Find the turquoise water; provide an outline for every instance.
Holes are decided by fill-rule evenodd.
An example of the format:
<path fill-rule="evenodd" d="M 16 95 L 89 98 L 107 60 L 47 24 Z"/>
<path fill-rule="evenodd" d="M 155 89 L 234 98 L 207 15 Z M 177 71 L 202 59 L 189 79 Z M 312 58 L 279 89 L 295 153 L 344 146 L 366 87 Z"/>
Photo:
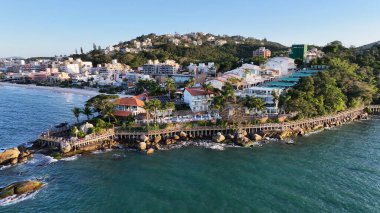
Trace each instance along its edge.
<path fill-rule="evenodd" d="M 309 136 L 295 139 L 297 145 L 283 145 L 275 143 L 252 149 L 230 148 L 220 151 L 197 147 L 191 147 L 157 152 L 150 157 L 134 152 L 121 150 L 83 156 L 73 160 L 52 162 L 49 158 L 38 156 L 26 164 L 0 170 L 0 184 L 4 185 L 10 182 L 32 178 L 43 178 L 48 185 L 31 198 L 11 205 L 0 207 L 0 212 L 221 212 L 380 212 L 380 120 L 357 122 Z M 0 87 L 1 107 L 11 99 L 18 106 L 30 101 L 28 97 L 39 97 L 40 101 L 35 105 L 37 110 L 41 106 L 46 112 L 55 111 L 54 116 L 44 121 L 44 128 L 54 121 L 70 120 L 72 116 L 69 110 L 73 105 L 80 105 L 87 97 L 71 95 L 71 101 L 67 101 L 67 95 L 53 92 Z M 27 110 L 22 110 L 18 107 L 12 107 L 18 113 L 13 113 L 13 118 L 3 122 L 4 110 L 0 110 L 0 118 L 3 126 L 12 136 L 12 141 L 7 141 L 3 130 L 0 135 L 0 146 L 16 145 L 20 137 L 34 137 L 32 133 L 26 132 L 27 136 L 16 130 L 20 128 L 28 128 L 30 122 L 39 123 L 42 116 L 28 118 L 28 122 L 19 122 L 20 117 L 25 118 Z M 41 131 L 36 126 L 35 132 Z M 66 111 L 57 114 L 58 110 Z M 11 95 L 17 91 L 17 96 Z"/>

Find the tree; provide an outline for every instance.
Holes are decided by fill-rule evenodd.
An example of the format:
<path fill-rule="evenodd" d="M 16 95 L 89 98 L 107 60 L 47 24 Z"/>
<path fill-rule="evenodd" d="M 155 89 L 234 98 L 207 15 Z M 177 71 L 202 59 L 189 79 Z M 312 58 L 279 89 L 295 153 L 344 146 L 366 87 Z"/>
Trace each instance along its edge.
<path fill-rule="evenodd" d="M 186 87 L 191 87 L 195 85 L 195 80 L 193 77 L 189 79 L 186 84 Z"/>
<path fill-rule="evenodd" d="M 115 105 L 111 102 L 107 102 L 104 106 L 103 110 L 102 110 L 101 114 L 103 118 L 108 118 L 108 122 L 110 125 L 111 121 L 111 117 L 112 118 L 116 120 L 116 118 L 113 113 Z"/>
<path fill-rule="evenodd" d="M 244 106 L 251 110 L 254 109 L 258 110 L 256 111 L 261 111 L 265 109 L 266 107 L 266 102 L 260 98 L 255 97 L 251 96 L 246 96 L 244 100 Z"/>
<path fill-rule="evenodd" d="M 80 50 L 82 55 L 84 54 L 83 48 L 81 46 Z"/>
<path fill-rule="evenodd" d="M 77 120 L 77 123 L 79 123 L 79 118 L 81 111 L 81 109 L 77 107 L 75 107 L 71 110 Z"/>
<path fill-rule="evenodd" d="M 175 83 L 173 79 L 172 78 L 168 78 L 165 83 L 165 87 L 168 92 L 170 98 L 171 98 L 171 94 L 174 90 L 175 92 Z"/>
<path fill-rule="evenodd" d="M 147 115 L 148 113 L 153 111 L 154 113 L 154 121 L 156 124 L 157 118 L 157 110 L 161 109 L 162 105 L 161 106 L 161 101 L 157 99 L 152 99 L 154 100 L 151 100 L 147 102 L 146 103 L 145 109 L 147 110 Z"/>
<path fill-rule="evenodd" d="M 280 95 L 279 90 L 275 89 L 276 90 L 273 90 L 271 94 L 273 99 L 274 104 L 275 102 L 275 107 L 278 108 L 278 106 Z"/>
<path fill-rule="evenodd" d="M 87 116 L 87 120 L 90 120 L 90 116 L 93 114 L 91 108 L 89 106 L 85 106 L 81 111 L 81 113 Z"/>

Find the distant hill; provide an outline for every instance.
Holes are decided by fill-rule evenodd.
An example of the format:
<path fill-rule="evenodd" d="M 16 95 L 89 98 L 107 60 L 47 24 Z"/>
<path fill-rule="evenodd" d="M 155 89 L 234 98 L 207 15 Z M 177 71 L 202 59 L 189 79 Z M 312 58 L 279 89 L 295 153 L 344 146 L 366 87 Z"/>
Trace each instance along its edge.
<path fill-rule="evenodd" d="M 247 62 L 251 60 L 253 51 L 263 46 L 272 51 L 272 55 L 279 55 L 286 54 L 289 48 L 279 43 L 270 41 L 266 39 L 258 39 L 251 37 L 220 35 L 215 35 L 208 33 L 195 32 L 197 33 L 179 34 L 170 34 L 160 35 L 154 34 L 142 35 L 128 41 L 121 41 L 117 44 L 102 48 L 94 44 L 92 50 L 86 54 L 76 54 L 72 56 L 90 60 L 95 64 L 109 63 L 111 59 L 116 59 L 121 63 L 127 64 L 134 68 L 141 66 L 149 60 L 156 59 L 162 61 L 168 59 L 172 59 L 185 66 L 190 63 L 211 62 L 215 62 L 218 68 L 223 71 L 228 70 L 239 65 L 242 61 Z"/>
<path fill-rule="evenodd" d="M 365 45 L 358 47 L 356 48 L 361 51 L 370 49 L 375 45 L 380 45 L 380 41 L 376 41 L 378 42 L 375 42 Z"/>

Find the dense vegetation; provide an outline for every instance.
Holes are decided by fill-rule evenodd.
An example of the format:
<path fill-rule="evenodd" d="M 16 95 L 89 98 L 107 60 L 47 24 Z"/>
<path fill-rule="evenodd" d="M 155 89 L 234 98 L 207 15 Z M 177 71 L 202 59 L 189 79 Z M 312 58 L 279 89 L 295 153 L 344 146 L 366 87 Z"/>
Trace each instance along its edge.
<path fill-rule="evenodd" d="M 260 46 L 264 46 L 273 51 L 274 55 L 286 54 L 287 48 L 280 44 L 268 41 L 266 39 L 260 40 L 252 38 L 247 38 L 239 36 L 218 36 L 209 34 L 205 35 L 200 34 L 192 35 L 188 34 L 189 39 L 198 40 L 202 40 L 202 45 L 195 45 L 192 43 L 182 39 L 180 44 L 176 45 L 170 41 L 170 38 L 164 35 L 159 36 L 154 34 L 150 34 L 141 36 L 126 42 L 121 42 L 117 45 L 113 45 L 120 48 L 133 47 L 132 42 L 135 41 L 143 41 L 148 38 L 152 40 L 152 46 L 137 53 L 117 51 L 111 54 L 106 54 L 94 44 L 94 49 L 86 54 L 77 54 L 71 55 L 74 57 L 92 61 L 94 65 L 105 63 L 110 63 L 112 59 L 117 59 L 121 63 L 126 64 L 134 68 L 141 66 L 149 60 L 153 60 L 157 59 L 163 61 L 167 59 L 171 59 L 176 61 L 185 67 L 190 63 L 215 62 L 217 67 L 221 71 L 226 71 L 236 67 L 243 62 L 252 62 L 252 51 L 259 48 Z M 207 38 L 211 36 L 228 42 L 226 44 L 221 46 L 215 45 L 215 42 L 207 42 Z M 181 35 L 177 35 L 175 38 L 181 39 Z"/>
<path fill-rule="evenodd" d="M 298 112 L 298 117 L 310 117 L 334 113 L 352 107 L 356 107 L 373 103 L 380 103 L 380 46 L 375 46 L 364 52 L 358 52 L 353 48 L 345 48 L 341 43 L 336 41 L 329 44 L 322 49 L 326 52 L 326 57 L 312 63 L 320 63 L 329 65 L 330 67 L 327 71 L 321 72 L 312 77 L 303 78 L 296 86 L 288 91 L 286 95 L 281 97 L 280 103 L 283 109 L 292 112 Z"/>

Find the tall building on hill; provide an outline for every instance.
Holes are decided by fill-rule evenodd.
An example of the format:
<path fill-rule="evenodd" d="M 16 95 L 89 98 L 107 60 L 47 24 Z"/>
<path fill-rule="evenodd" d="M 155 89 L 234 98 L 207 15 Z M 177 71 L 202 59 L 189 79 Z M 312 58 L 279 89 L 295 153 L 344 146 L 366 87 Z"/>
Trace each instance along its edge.
<path fill-rule="evenodd" d="M 291 51 L 289 55 L 289 57 L 296 60 L 297 59 L 303 61 L 305 61 L 306 55 L 307 55 L 308 47 L 306 44 L 298 44 L 296 45 L 292 45 Z"/>
<path fill-rule="evenodd" d="M 253 55 L 254 57 L 261 56 L 265 58 L 267 58 L 271 57 L 271 52 L 270 50 L 265 48 L 266 47 L 260 47 L 260 48 L 254 51 L 253 50 Z"/>

